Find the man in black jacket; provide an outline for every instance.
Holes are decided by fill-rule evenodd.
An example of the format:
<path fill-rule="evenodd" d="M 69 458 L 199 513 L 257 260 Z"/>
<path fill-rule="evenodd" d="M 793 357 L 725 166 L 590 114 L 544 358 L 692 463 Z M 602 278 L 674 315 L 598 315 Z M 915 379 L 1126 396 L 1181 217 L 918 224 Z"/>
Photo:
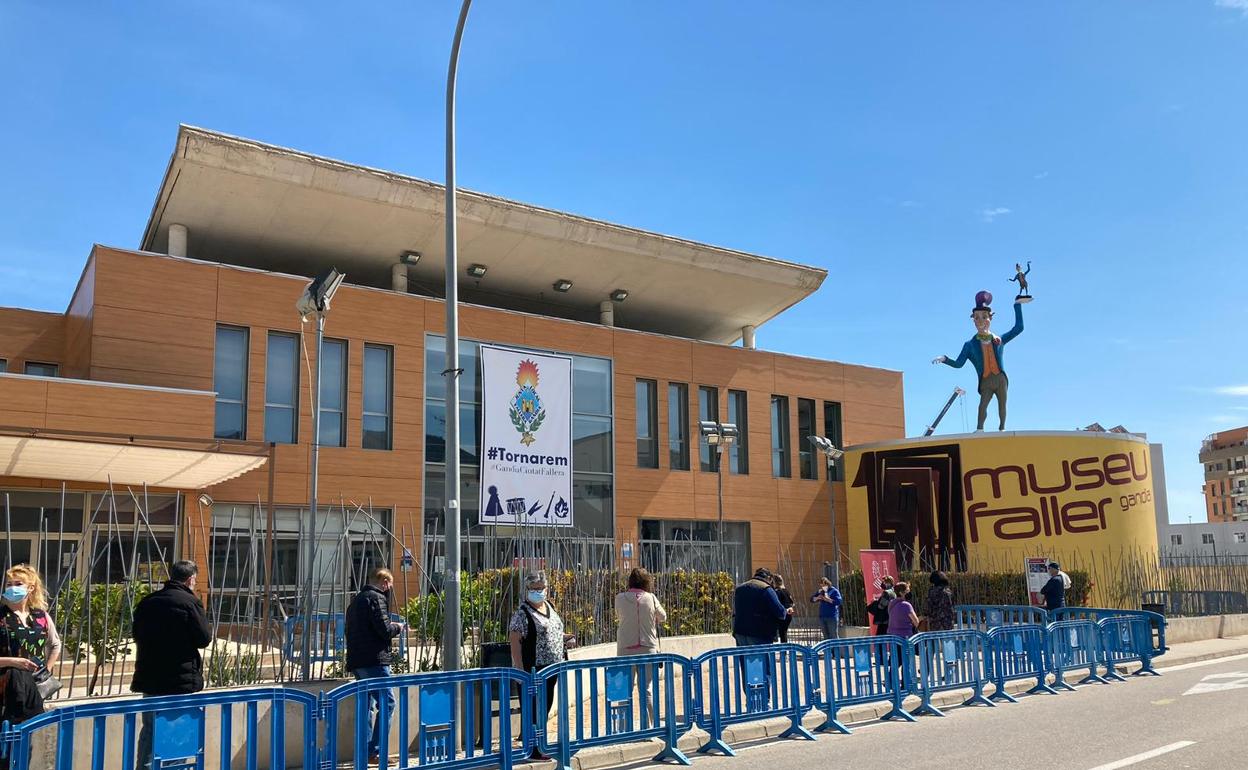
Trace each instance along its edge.
<path fill-rule="evenodd" d="M 199 650 L 208 646 L 212 640 L 211 628 L 204 610 L 195 593 L 198 568 L 193 561 L 176 561 L 170 569 L 170 578 L 161 589 L 144 598 L 135 607 L 132 626 L 136 647 L 135 669 L 131 689 L 146 696 L 189 694 L 204 689 L 203 664 Z M 143 713 L 139 739 L 138 769 L 147 770 L 152 765 L 153 713 Z"/>
<path fill-rule="evenodd" d="M 393 576 L 389 569 L 377 568 L 372 573 L 368 584 L 354 597 L 346 613 L 345 628 L 347 652 L 346 667 L 358 680 L 391 676 L 391 640 L 402 632 L 402 624 L 391 622 L 388 610 L 388 595 L 393 585 Z M 372 725 L 368 746 L 370 763 L 378 762 L 380 751 L 380 699 L 384 693 L 391 724 L 395 719 L 395 700 L 391 689 L 369 691 L 370 720 Z"/>

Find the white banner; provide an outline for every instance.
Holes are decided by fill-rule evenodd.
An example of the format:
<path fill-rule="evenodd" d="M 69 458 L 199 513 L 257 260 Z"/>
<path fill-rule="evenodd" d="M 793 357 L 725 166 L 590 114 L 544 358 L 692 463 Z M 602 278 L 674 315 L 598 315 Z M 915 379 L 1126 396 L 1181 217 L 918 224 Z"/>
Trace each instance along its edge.
<path fill-rule="evenodd" d="M 486 524 L 554 526 L 572 526 L 572 359 L 565 356 L 539 354 L 483 345 L 479 348 L 482 365 L 482 431 L 479 523 Z"/>

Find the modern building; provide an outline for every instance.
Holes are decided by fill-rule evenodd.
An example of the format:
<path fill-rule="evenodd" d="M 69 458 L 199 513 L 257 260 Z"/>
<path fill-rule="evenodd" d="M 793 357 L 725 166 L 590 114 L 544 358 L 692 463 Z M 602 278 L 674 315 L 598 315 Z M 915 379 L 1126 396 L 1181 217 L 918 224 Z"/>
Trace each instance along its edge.
<path fill-rule="evenodd" d="M 0 488 L 9 494 L 12 538 L 25 539 L 29 552 L 13 553 L 48 570 L 115 576 L 125 563 L 143 562 L 134 544 L 156 538 L 163 551 L 213 562 L 217 574 L 269 573 L 279 595 L 312 570 L 333 584 L 358 580 L 344 564 L 365 554 L 409 571 L 440 568 L 443 509 L 444 416 L 443 187 L 430 182 L 183 126 L 136 249 L 94 245 L 64 314 L 0 308 Z M 697 431 L 699 418 L 736 423 L 742 439 L 725 457 L 722 511 L 732 568 L 773 562 L 795 544 L 831 559 L 830 498 L 835 499 L 841 543 L 847 543 L 841 472 L 829 474 L 804 437 L 818 433 L 843 446 L 903 437 L 902 375 L 895 372 L 756 349 L 755 329 L 817 292 L 827 271 L 465 191 L 460 198 L 463 515 L 465 566 L 511 563 L 519 533 L 477 525 L 479 404 L 478 347 L 483 342 L 573 357 L 574 528 L 542 532 L 530 544 L 565 565 L 640 563 L 657 571 L 689 566 L 716 550 L 718 462 Z M 328 314 L 321 365 L 320 515 L 308 532 L 311 378 L 317 355 L 313 325 L 302 323 L 294 307 L 309 278 L 332 265 L 348 275 Z M 315 563 L 309 566 L 298 544 L 317 538 Z"/>
<path fill-rule="evenodd" d="M 1168 566 L 1187 564 L 1248 564 L 1248 522 L 1239 521 L 1217 523 L 1203 522 L 1169 525 L 1159 538 L 1162 564 Z"/>
<path fill-rule="evenodd" d="M 1204 468 L 1204 480 L 1203 491 L 1206 505 L 1207 521 L 1211 523 L 1237 521 L 1248 521 L 1248 426 L 1211 434 L 1202 443 L 1199 458 Z"/>

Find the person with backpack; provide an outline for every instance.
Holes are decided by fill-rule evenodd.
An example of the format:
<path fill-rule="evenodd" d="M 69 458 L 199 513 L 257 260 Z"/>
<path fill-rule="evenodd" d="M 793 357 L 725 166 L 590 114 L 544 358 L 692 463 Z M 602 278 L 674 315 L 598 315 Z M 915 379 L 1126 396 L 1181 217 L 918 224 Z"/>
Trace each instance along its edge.
<path fill-rule="evenodd" d="M 867 607 L 874 629 L 875 635 L 884 635 L 888 634 L 889 618 L 889 606 L 896 597 L 893 589 L 894 579 L 889 575 L 884 575 L 881 580 L 881 592 Z"/>
<path fill-rule="evenodd" d="M 567 649 L 576 645 L 575 636 L 566 632 L 562 619 L 548 599 L 548 586 L 545 571 L 533 571 L 525 575 L 524 582 L 525 595 L 522 602 L 511 618 L 508 627 L 512 666 L 522 671 L 531 672 L 564 661 L 567 656 Z M 545 679 L 545 713 L 535 713 L 536 726 L 544 726 L 553 704 L 558 676 Z M 544 761 L 550 758 L 534 746 L 531 758 Z"/>

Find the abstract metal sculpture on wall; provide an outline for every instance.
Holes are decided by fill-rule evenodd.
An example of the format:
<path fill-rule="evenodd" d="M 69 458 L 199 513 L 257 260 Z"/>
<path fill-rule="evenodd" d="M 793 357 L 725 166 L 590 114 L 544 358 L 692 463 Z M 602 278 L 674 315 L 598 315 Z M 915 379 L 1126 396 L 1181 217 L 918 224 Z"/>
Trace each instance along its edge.
<path fill-rule="evenodd" d="M 1015 299 L 1014 306 L 1015 325 L 1001 337 L 994 336 L 990 329 L 993 312 L 991 308 L 992 294 L 985 290 L 975 294 L 975 307 L 970 314 L 977 333 L 964 344 L 958 357 L 954 360 L 942 355 L 932 360 L 934 364 L 943 363 L 954 368 L 960 368 L 969 360 L 976 370 L 980 397 L 978 412 L 977 430 L 983 431 L 989 402 L 996 396 L 999 416 L 999 430 L 1005 430 L 1007 407 L 1008 378 L 1005 371 L 1003 354 L 1005 345 L 1019 335 L 1024 329 L 1022 306 L 1030 297 Z"/>

